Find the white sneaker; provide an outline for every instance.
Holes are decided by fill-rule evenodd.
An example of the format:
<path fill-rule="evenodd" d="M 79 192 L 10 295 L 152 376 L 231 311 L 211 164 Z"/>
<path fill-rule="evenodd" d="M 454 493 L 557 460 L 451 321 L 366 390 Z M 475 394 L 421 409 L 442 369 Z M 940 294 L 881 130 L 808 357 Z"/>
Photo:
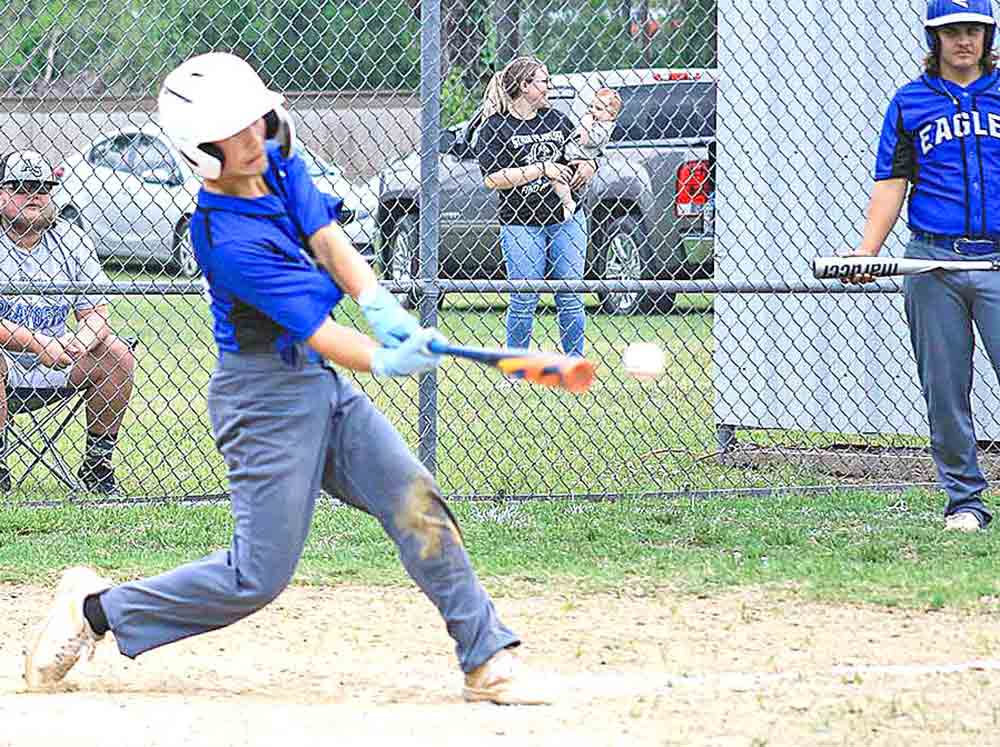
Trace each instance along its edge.
<path fill-rule="evenodd" d="M 981 529 L 980 523 L 978 517 L 973 513 L 969 511 L 961 511 L 945 518 L 945 529 L 950 531 L 971 532 L 975 532 Z"/>
<path fill-rule="evenodd" d="M 468 702 L 489 702 L 499 705 L 539 705 L 550 704 L 553 698 L 552 687 L 537 676 L 524 670 L 518 657 L 509 649 L 503 649 L 492 656 L 489 660 L 473 671 L 465 675 L 465 685 L 463 691 L 464 700 Z"/>
<path fill-rule="evenodd" d="M 110 582 L 98 576 L 94 570 L 84 567 L 73 567 L 64 572 L 57 588 L 55 599 L 46 619 L 39 626 L 29 649 L 25 650 L 25 664 L 24 677 L 29 689 L 41 688 L 60 682 L 85 653 L 92 659 L 96 645 L 103 637 L 95 634 L 83 615 L 83 603 L 87 596 L 104 591 L 111 586 Z"/>

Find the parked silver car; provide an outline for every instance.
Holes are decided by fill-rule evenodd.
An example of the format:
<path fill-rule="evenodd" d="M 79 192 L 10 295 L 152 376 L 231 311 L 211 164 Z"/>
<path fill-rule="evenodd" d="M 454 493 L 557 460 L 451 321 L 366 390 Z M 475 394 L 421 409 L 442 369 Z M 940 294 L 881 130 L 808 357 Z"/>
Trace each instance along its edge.
<path fill-rule="evenodd" d="M 549 103 L 578 122 L 595 90 L 605 85 L 617 90 L 623 101 L 623 108 L 600 168 L 584 197 L 590 232 L 585 278 L 614 280 L 710 278 L 714 270 L 714 180 L 716 76 L 713 70 L 670 70 L 646 69 L 553 75 Z M 500 247 L 496 192 L 485 188 L 477 160 L 475 143 L 477 118 L 444 131 L 440 148 L 440 279 L 500 279 L 506 275 Z M 380 171 L 379 208 L 380 258 L 389 277 L 406 281 L 420 273 L 418 241 L 420 176 L 419 154 L 414 153 Z M 670 293 L 601 293 L 602 310 L 617 314 L 672 309 L 674 295 Z"/>
<path fill-rule="evenodd" d="M 190 243 L 188 221 L 194 209 L 201 182 L 160 129 L 153 125 L 124 128 L 101 137 L 62 165 L 62 182 L 52 195 L 61 216 L 86 228 L 95 243 L 100 258 L 111 258 L 122 264 L 141 264 L 156 268 L 169 268 L 185 277 L 195 277 L 199 272 Z M 301 143 L 296 146 L 319 190 L 342 197 L 345 206 L 344 229 L 361 253 L 374 260 L 376 194 L 366 186 L 347 181 L 336 168 L 315 155 Z"/>

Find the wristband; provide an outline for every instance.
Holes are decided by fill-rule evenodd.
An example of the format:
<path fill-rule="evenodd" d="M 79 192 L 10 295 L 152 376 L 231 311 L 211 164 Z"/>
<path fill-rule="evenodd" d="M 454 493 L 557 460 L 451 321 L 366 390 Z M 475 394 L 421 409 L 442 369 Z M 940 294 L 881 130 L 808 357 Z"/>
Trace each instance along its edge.
<path fill-rule="evenodd" d="M 367 306 L 374 302 L 379 287 L 378 283 L 376 283 L 367 287 L 360 292 L 355 301 L 361 306 Z"/>

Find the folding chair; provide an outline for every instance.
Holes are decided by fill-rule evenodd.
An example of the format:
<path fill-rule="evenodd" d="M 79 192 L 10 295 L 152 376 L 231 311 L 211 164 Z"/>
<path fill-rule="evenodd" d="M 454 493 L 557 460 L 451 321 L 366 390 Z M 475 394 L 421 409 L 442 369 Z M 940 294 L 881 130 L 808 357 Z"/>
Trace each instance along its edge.
<path fill-rule="evenodd" d="M 21 485 L 37 464 L 41 464 L 58 479 L 69 488 L 71 497 L 78 492 L 86 492 L 85 487 L 57 448 L 56 441 L 86 402 L 89 386 L 78 387 L 67 386 L 63 387 L 7 387 L 8 416 L 5 432 L 8 458 L 19 446 L 32 453 L 34 459 L 16 482 L 12 482 L 12 489 Z M 17 427 L 15 419 L 19 415 L 26 415 L 33 421 L 29 430 L 23 430 Z M 122 341 L 135 353 L 139 343 L 138 337 L 123 338 Z M 39 437 L 42 443 L 40 448 L 32 441 Z"/>
<path fill-rule="evenodd" d="M 34 459 L 12 487 L 20 486 L 39 462 L 74 493 L 83 491 L 83 485 L 57 448 L 56 441 L 86 401 L 87 387 L 51 387 L 47 388 L 7 388 L 8 416 L 6 430 L 7 457 L 20 446 L 33 454 Z M 30 429 L 21 429 L 16 426 L 15 416 L 27 414 L 33 423 Z M 42 443 L 40 449 L 34 442 L 34 437 L 39 437 Z M 62 415 L 54 427 L 50 425 Z"/>

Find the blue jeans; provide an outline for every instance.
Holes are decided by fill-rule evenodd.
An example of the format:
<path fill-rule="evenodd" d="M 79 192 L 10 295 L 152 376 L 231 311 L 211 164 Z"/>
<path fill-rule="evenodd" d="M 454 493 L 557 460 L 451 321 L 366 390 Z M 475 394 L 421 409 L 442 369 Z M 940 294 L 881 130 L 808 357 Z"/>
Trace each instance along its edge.
<path fill-rule="evenodd" d="M 573 280 L 582 279 L 587 245 L 586 216 L 579 210 L 571 220 L 559 224 L 544 226 L 501 225 L 501 243 L 510 279 L 546 279 Z M 567 355 L 583 356 L 585 319 L 584 306 L 580 295 L 575 293 L 555 293 L 562 348 Z M 511 297 L 506 320 L 508 348 L 529 348 L 531 339 L 534 313 L 539 299 L 539 293 L 514 293 Z"/>

